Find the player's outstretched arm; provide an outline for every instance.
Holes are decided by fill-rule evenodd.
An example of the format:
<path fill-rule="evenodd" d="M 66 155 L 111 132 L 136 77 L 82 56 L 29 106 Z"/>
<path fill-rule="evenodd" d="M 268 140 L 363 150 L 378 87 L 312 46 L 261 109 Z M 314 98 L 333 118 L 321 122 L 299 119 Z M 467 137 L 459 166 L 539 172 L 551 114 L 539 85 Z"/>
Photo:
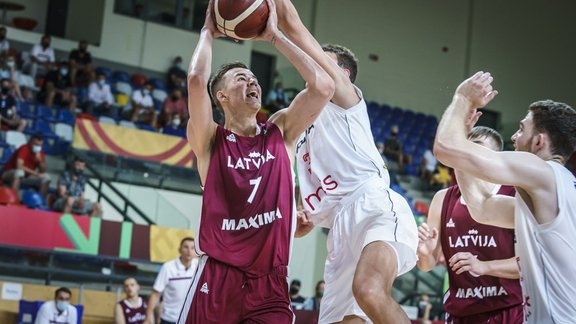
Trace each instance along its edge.
<path fill-rule="evenodd" d="M 480 276 L 485 275 L 508 279 L 519 279 L 520 277 L 517 258 L 513 257 L 508 259 L 482 261 L 478 260 L 476 256 L 468 252 L 458 252 L 452 256 L 448 262 L 453 271 L 457 274 L 460 274 L 468 271 Z"/>
<path fill-rule="evenodd" d="M 479 72 L 460 84 L 456 91 L 452 101 L 445 112 L 438 126 L 434 147 L 434 153 L 439 161 L 458 170 L 462 170 L 467 174 L 489 182 L 515 186 L 527 191 L 531 198 L 555 195 L 555 187 L 553 181 L 553 171 L 542 159 L 532 153 L 522 152 L 497 152 L 466 140 L 466 121 L 471 111 L 484 107 L 498 94 L 491 86 L 493 79 L 489 73 Z M 536 214 L 537 220 L 541 223 L 553 220 L 557 213 L 552 206 L 547 208 L 550 212 Z"/>
<path fill-rule="evenodd" d="M 189 65 L 187 81 L 188 87 L 188 106 L 190 118 L 187 127 L 187 139 L 198 159 L 198 167 L 202 181 L 204 181 L 209 159 L 211 144 L 215 135 L 216 123 L 213 121 L 211 101 L 207 89 L 207 85 L 210 78 L 212 59 L 212 45 L 214 38 L 221 35 L 217 30 L 212 19 L 212 14 L 210 9 L 212 6 L 212 0 L 208 7 L 205 24 L 201 31 L 199 40 Z"/>
<path fill-rule="evenodd" d="M 447 189 L 443 189 L 436 193 L 431 202 L 426 223 L 419 226 L 418 231 L 419 241 L 417 251 L 418 256 L 417 267 L 422 271 L 428 272 L 436 266 L 441 250 L 441 244 L 438 242 L 440 234 L 440 224 L 442 208 Z"/>
<path fill-rule="evenodd" d="M 269 41 L 274 47 L 292 63 L 307 84 L 306 88 L 297 95 L 288 108 L 271 117 L 271 121 L 275 123 L 283 130 L 284 138 L 287 144 L 293 144 L 302 133 L 313 123 L 332 96 L 334 92 L 334 82 L 322 67 L 278 30 L 276 12 L 273 0 L 267 0 L 270 10 L 267 27 L 263 34 L 256 39 Z"/>
<path fill-rule="evenodd" d="M 275 0 L 278 17 L 278 24 L 281 30 L 299 47 L 321 65 L 324 70 L 329 74 L 334 81 L 336 86 L 336 90 L 332 99 L 335 104 L 343 108 L 349 108 L 357 104 L 360 99 L 348 75 L 343 72 L 342 68 L 325 53 L 319 43 L 308 30 L 302 22 L 296 9 L 290 0 Z"/>

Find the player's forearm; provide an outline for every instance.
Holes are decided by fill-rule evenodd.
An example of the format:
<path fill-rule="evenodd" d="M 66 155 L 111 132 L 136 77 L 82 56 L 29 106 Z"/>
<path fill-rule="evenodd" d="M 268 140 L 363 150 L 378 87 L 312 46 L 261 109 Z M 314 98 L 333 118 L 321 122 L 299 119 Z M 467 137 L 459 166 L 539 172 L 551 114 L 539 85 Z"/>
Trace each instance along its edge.
<path fill-rule="evenodd" d="M 323 97 L 331 97 L 334 91 L 334 83 L 328 74 L 314 60 L 291 41 L 282 32 L 278 32 L 271 41 L 278 51 L 284 55 L 297 70 L 308 85 L 308 90 L 320 93 Z"/>
<path fill-rule="evenodd" d="M 188 87 L 197 86 L 205 87 L 209 80 L 211 72 L 212 56 L 212 45 L 214 38 L 211 31 L 204 26 L 200 34 L 200 37 L 195 50 L 191 59 L 188 71 Z"/>
<path fill-rule="evenodd" d="M 483 274 L 501 278 L 510 279 L 519 279 L 520 275 L 517 261 L 515 256 L 511 258 L 498 260 L 484 261 L 486 268 L 486 272 Z"/>
<path fill-rule="evenodd" d="M 418 257 L 417 266 L 420 271 L 427 272 L 432 270 L 436 265 L 436 258 L 434 255 L 430 254 L 426 254 L 419 252 L 418 253 Z"/>
<path fill-rule="evenodd" d="M 443 164 L 454 167 L 456 162 L 458 161 L 459 153 L 465 145 L 467 141 L 466 136 L 466 127 L 465 123 L 468 112 L 471 108 L 471 104 L 469 100 L 459 95 L 455 95 L 451 103 L 446 110 L 438 126 L 434 146 L 434 154 Z"/>
<path fill-rule="evenodd" d="M 148 300 L 148 306 L 146 312 L 146 317 L 149 318 L 153 318 L 154 316 L 154 309 L 156 308 L 160 295 L 160 293 L 154 290 L 151 294 Z"/>

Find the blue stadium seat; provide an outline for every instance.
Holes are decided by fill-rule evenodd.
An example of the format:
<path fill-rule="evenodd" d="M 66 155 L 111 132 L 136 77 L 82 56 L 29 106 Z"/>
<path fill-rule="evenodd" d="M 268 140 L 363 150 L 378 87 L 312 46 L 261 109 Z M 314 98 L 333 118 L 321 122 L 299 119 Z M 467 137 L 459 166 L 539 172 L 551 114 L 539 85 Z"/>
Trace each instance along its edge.
<path fill-rule="evenodd" d="M 182 137 L 186 138 L 186 131 L 185 129 L 175 128 L 168 126 L 167 126 L 162 129 L 162 133 L 168 135 L 170 135 Z"/>
<path fill-rule="evenodd" d="M 58 122 L 61 122 L 70 125 L 74 125 L 75 121 L 75 119 L 74 115 L 71 111 L 64 109 L 60 109 L 58 112 L 57 116 Z"/>
<path fill-rule="evenodd" d="M 14 153 L 15 149 L 9 146 L 7 146 L 3 148 L 2 154 L 0 157 L 0 165 L 5 165 L 8 161 L 12 155 Z"/>
<path fill-rule="evenodd" d="M 155 89 L 166 90 L 166 86 L 164 80 L 156 78 L 151 78 L 149 81 Z"/>
<path fill-rule="evenodd" d="M 76 96 L 79 103 L 82 103 L 88 100 L 88 88 L 86 87 L 78 87 L 76 91 Z"/>
<path fill-rule="evenodd" d="M 54 115 L 53 109 L 44 105 L 38 105 L 36 108 L 36 114 L 37 118 L 40 118 L 46 121 L 53 123 L 57 122 L 58 120 Z"/>
<path fill-rule="evenodd" d="M 22 196 L 22 200 L 23 204 L 32 209 L 47 210 L 49 210 L 44 201 L 44 199 L 41 195 L 41 194 L 34 190 L 30 189 L 29 189 L 24 192 Z"/>
<path fill-rule="evenodd" d="M 155 132 L 159 131 L 157 129 L 149 125 L 145 124 L 140 124 L 140 123 L 136 125 L 139 129 L 147 131 Z"/>
<path fill-rule="evenodd" d="M 112 75 L 112 80 L 110 81 L 119 82 L 123 82 L 130 83 L 130 74 L 127 72 L 119 70 L 116 70 Z"/>
<path fill-rule="evenodd" d="M 33 110 L 33 105 L 29 102 L 18 102 L 16 108 L 17 106 L 17 112 L 20 117 L 26 119 L 35 119 L 36 117 Z"/>
<path fill-rule="evenodd" d="M 103 74 L 106 78 L 106 79 L 110 79 L 112 76 L 112 72 L 109 68 L 103 67 L 97 67 L 96 70 L 97 73 Z"/>
<path fill-rule="evenodd" d="M 41 120 L 36 120 L 34 124 L 34 133 L 40 133 L 46 138 L 50 138 L 54 139 L 58 137 L 57 136 L 53 130 L 51 129 L 50 125 L 47 121 Z"/>

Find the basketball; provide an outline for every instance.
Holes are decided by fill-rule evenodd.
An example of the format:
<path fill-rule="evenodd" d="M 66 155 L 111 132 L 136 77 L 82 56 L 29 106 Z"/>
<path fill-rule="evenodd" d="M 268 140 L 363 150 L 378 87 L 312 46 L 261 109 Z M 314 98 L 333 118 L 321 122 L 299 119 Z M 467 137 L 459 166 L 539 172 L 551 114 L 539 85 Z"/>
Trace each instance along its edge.
<path fill-rule="evenodd" d="M 264 0 L 215 0 L 214 5 L 214 15 L 216 25 L 219 31 L 229 37 L 240 40 L 246 40 L 254 38 L 263 32 L 266 26 L 269 13 L 268 3 Z"/>

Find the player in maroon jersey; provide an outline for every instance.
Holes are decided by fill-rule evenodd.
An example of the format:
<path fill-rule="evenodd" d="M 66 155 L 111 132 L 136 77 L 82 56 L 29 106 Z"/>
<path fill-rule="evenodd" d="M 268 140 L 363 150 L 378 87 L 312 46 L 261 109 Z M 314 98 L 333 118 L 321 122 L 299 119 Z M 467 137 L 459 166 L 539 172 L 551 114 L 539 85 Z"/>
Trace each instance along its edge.
<path fill-rule="evenodd" d="M 123 284 L 126 298 L 118 302 L 115 308 L 115 324 L 142 324 L 146 317 L 147 303 L 139 294 L 140 287 L 136 279 L 130 276 L 129 278 L 125 279 Z"/>
<path fill-rule="evenodd" d="M 458 185 L 437 192 L 432 201 L 427 222 L 419 226 L 418 266 L 421 271 L 430 271 L 435 265 L 440 252 L 444 254 L 447 264 L 450 287 L 443 301 L 448 323 L 522 323 L 522 295 L 519 279 L 519 272 L 514 250 L 514 230 L 477 223 L 472 217 L 461 195 Z M 502 151 L 502 139 L 497 132 L 488 127 L 474 127 L 468 136 L 469 140 L 495 150 Z M 489 184 L 456 171 L 457 180 L 463 185 L 490 186 L 494 193 L 513 196 L 516 190 L 512 187 Z"/>
<path fill-rule="evenodd" d="M 202 257 L 185 302 L 178 323 L 229 323 L 250 322 L 283 324 L 294 322 L 290 304 L 287 276 L 292 240 L 296 222 L 295 215 L 292 167 L 296 140 L 313 122 L 334 92 L 334 83 L 320 66 L 291 42 L 278 30 L 274 1 L 267 0 L 270 11 L 266 30 L 256 39 L 269 42 L 292 63 L 307 83 L 307 87 L 295 97 L 289 107 L 274 114 L 266 123 L 257 124 L 256 115 L 261 106 L 261 89 L 254 74 L 241 63 L 226 64 L 220 68 L 210 80 L 209 91 L 213 101 L 225 114 L 225 123 L 222 128 L 213 121 L 210 97 L 206 88 L 211 73 L 213 39 L 222 36 L 215 27 L 211 11 L 207 10 L 207 17 L 189 67 L 188 78 L 190 120 L 187 129 L 188 140 L 197 158 L 198 169 L 204 190 L 202 211 L 196 248 Z"/>

